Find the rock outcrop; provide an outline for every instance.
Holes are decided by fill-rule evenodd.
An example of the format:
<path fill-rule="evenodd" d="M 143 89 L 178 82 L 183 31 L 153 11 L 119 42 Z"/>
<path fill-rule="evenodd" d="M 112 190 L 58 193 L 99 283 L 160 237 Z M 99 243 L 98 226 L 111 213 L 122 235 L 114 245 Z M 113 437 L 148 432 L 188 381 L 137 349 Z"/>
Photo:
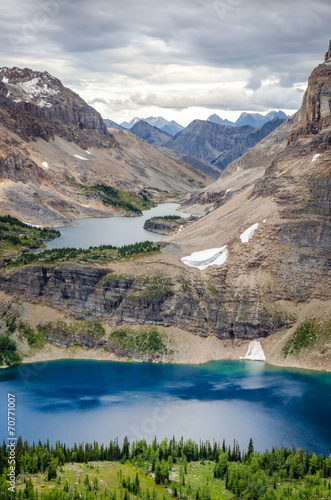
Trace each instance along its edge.
<path fill-rule="evenodd" d="M 127 275 L 117 275 L 109 270 L 68 264 L 55 267 L 30 266 L 6 276 L 0 276 L 0 286 L 6 293 L 15 295 L 62 310 L 70 310 L 79 320 L 102 320 L 115 325 L 130 324 L 172 326 L 195 333 L 201 336 L 215 335 L 221 339 L 252 339 L 266 336 L 282 328 L 290 327 L 293 323 L 293 318 L 284 311 L 275 311 L 256 307 L 256 301 L 259 293 L 257 289 L 249 291 L 235 291 L 228 283 L 226 268 L 215 276 L 211 273 L 207 276 L 198 277 L 187 272 L 173 278 L 163 274 L 133 276 Z M 283 297 L 287 298 L 286 291 Z"/>

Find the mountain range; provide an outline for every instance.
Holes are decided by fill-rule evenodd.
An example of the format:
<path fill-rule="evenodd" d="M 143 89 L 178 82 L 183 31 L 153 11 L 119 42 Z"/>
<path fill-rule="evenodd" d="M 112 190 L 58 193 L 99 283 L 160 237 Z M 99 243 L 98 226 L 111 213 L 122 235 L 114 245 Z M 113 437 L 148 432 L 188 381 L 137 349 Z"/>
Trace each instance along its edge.
<path fill-rule="evenodd" d="M 122 209 L 104 204 L 102 192 L 95 193 L 94 185 L 109 186 L 121 191 L 121 196 L 140 196 L 143 200 L 142 190 L 149 189 L 149 200 L 165 199 L 172 191 L 182 196 L 212 181 L 212 178 L 180 160 L 167 156 L 126 130 L 111 129 L 110 133 L 100 114 L 75 93 L 62 85 L 61 81 L 46 72 L 39 72 L 26 68 L 0 68 L 0 211 L 40 225 L 63 225 L 76 218 L 119 214 L 123 213 Z"/>
<path fill-rule="evenodd" d="M 130 129 L 134 126 L 141 121 L 145 122 L 152 126 L 157 128 L 173 136 L 185 128 L 174 120 L 170 121 L 170 122 L 162 117 L 155 117 L 143 118 L 135 117 L 129 122 L 125 122 L 121 123 L 121 127 L 126 129 Z"/>
<path fill-rule="evenodd" d="M 199 168 L 197 159 L 202 160 L 209 163 L 209 175 L 218 178 L 222 170 L 234 160 L 239 157 L 265 137 L 282 123 L 284 120 L 280 118 L 274 118 L 268 122 L 259 129 L 248 125 L 237 127 L 216 124 L 210 121 L 196 120 L 191 123 L 184 129 L 173 137 L 156 127 L 151 125 L 145 121 L 138 121 L 130 130 L 131 133 L 147 141 L 149 144 L 173 150 L 182 155 L 186 155 L 186 161 L 196 168 Z M 205 164 L 202 171 L 207 172 Z"/>
<path fill-rule="evenodd" d="M 280 110 L 278 111 L 271 111 L 265 115 L 258 113 L 249 113 L 243 112 L 238 119 L 234 122 L 228 121 L 230 120 L 220 118 L 218 115 L 214 114 L 209 117 L 208 121 L 222 125 L 225 125 L 237 127 L 248 125 L 258 128 L 260 128 L 267 123 L 275 118 L 279 118 L 285 120 L 290 117 Z"/>

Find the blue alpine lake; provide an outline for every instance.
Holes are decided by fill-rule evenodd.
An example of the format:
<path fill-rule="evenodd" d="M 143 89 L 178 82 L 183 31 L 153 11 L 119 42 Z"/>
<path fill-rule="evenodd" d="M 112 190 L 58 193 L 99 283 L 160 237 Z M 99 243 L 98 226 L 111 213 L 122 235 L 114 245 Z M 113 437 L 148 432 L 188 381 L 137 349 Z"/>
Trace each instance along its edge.
<path fill-rule="evenodd" d="M 237 361 L 210 362 L 204 365 L 171 365 L 70 360 L 20 365 L 0 371 L 1 406 L 0 429 L 2 438 L 8 437 L 6 425 L 7 417 L 7 393 L 15 395 L 17 408 L 16 435 L 20 435 L 30 442 L 49 438 L 52 443 L 59 440 L 68 444 L 97 441 L 104 444 L 117 437 L 121 440 L 127 435 L 131 440 L 145 437 L 150 443 L 155 435 L 160 439 L 167 437 L 218 440 L 225 438 L 230 445 L 236 438 L 242 448 L 246 448 L 251 436 L 256 449 L 263 451 L 274 446 L 294 446 L 327 454 L 331 453 L 331 374 L 279 368 L 261 362 Z"/>
<path fill-rule="evenodd" d="M 77 219 L 74 226 L 65 226 L 56 228 L 62 233 L 60 237 L 48 243 L 47 249 L 68 247 L 83 248 L 88 248 L 91 246 L 97 246 L 110 244 L 114 246 L 121 246 L 138 242 L 148 241 L 159 241 L 164 235 L 148 231 L 143 228 L 144 222 L 154 216 L 176 215 L 189 218 L 190 214 L 178 212 L 179 204 L 173 203 L 165 203 L 144 212 L 142 216 L 136 217 L 118 217 Z"/>

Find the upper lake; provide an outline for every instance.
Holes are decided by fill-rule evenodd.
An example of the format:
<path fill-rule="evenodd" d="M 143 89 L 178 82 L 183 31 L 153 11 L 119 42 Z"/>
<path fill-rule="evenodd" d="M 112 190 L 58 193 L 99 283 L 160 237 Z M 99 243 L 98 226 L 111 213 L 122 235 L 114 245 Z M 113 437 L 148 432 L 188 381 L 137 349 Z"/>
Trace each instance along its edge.
<path fill-rule="evenodd" d="M 0 410 L 0 430 L 3 438 L 7 437 L 6 420 L 7 393 L 16 394 L 17 408 L 17 434 L 30 442 L 50 438 L 51 442 L 58 440 L 70 444 L 77 442 L 91 442 L 108 443 L 110 439 L 118 437 L 121 442 L 126 434 L 131 440 L 145 437 L 151 442 L 155 435 L 160 439 L 167 437 L 218 440 L 226 439 L 227 443 L 232 444 L 235 437 L 242 448 L 247 448 L 250 437 L 254 440 L 255 449 L 262 450 L 276 446 L 298 447 L 327 454 L 331 452 L 331 374 L 277 368 L 264 363 L 243 361 L 212 362 L 204 365 L 170 365 L 63 360 L 51 362 L 15 366 L 0 372 L 0 394 L 2 403 Z"/>
<path fill-rule="evenodd" d="M 66 226 L 57 228 L 61 233 L 62 236 L 48 243 L 47 249 L 68 247 L 83 248 L 88 248 L 92 246 L 107 245 L 120 246 L 148 240 L 153 241 L 159 241 L 163 235 L 145 230 L 143 227 L 145 221 L 150 218 L 155 216 L 176 215 L 183 217 L 189 217 L 189 215 L 178 211 L 179 205 L 175 203 L 165 203 L 144 212 L 142 216 L 136 217 L 121 217 L 99 218 L 77 219 L 74 226 Z"/>

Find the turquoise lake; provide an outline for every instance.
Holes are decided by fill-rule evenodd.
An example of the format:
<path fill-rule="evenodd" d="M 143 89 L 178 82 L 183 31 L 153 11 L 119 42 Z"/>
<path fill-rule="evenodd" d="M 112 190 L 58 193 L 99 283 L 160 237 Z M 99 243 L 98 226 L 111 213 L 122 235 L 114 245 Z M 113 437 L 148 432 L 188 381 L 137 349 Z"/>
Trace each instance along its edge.
<path fill-rule="evenodd" d="M 59 440 L 66 443 L 99 441 L 105 443 L 117 437 L 121 441 L 126 434 L 130 440 L 144 438 L 151 442 L 155 435 L 160 439 L 175 437 L 220 441 L 224 438 L 231 444 L 237 439 L 241 447 L 246 448 L 251 436 L 256 449 L 262 450 L 276 446 L 298 447 L 326 454 L 331 453 L 331 374 L 280 369 L 260 362 L 237 361 L 213 362 L 203 365 L 166 365 L 63 360 L 51 362 L 15 366 L 0 372 L 1 411 L 1 437 L 7 438 L 6 419 L 7 393 L 15 394 L 17 403 L 17 434 L 30 442 L 49 438 L 52 442 Z"/>
<path fill-rule="evenodd" d="M 159 241 L 164 235 L 148 231 L 143 228 L 144 222 L 148 219 L 155 216 L 176 215 L 183 217 L 189 217 L 189 214 L 177 211 L 179 204 L 173 203 L 165 203 L 144 212 L 142 216 L 136 217 L 89 218 L 76 220 L 74 226 L 66 226 L 57 228 L 61 233 L 61 237 L 55 239 L 48 243 L 47 249 L 68 247 L 85 248 L 92 246 L 96 246 L 110 244 L 114 246 L 121 246 L 138 242 L 148 241 Z"/>

